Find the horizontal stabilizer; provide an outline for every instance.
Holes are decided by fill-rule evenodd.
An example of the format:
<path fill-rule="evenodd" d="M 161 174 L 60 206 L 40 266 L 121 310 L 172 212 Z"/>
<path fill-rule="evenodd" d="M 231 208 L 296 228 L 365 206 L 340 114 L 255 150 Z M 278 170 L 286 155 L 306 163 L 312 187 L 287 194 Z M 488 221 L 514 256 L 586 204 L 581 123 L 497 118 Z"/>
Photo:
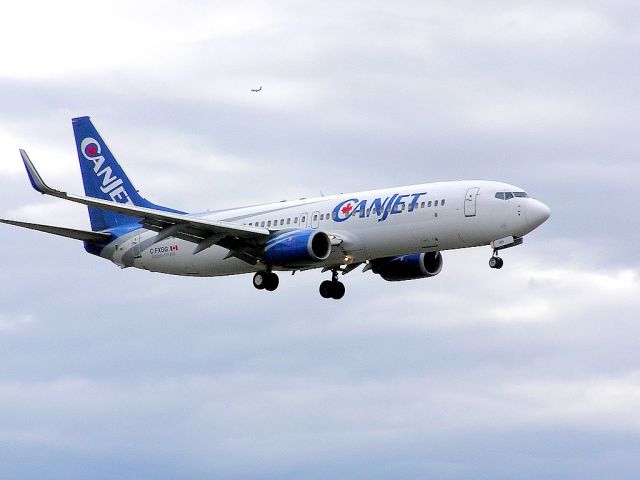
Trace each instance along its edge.
<path fill-rule="evenodd" d="M 0 219 L 0 223 L 12 225 L 39 231 L 65 237 L 85 241 L 99 242 L 109 240 L 112 236 L 108 233 L 104 233 L 81 230 L 38 224 L 2 219 Z"/>

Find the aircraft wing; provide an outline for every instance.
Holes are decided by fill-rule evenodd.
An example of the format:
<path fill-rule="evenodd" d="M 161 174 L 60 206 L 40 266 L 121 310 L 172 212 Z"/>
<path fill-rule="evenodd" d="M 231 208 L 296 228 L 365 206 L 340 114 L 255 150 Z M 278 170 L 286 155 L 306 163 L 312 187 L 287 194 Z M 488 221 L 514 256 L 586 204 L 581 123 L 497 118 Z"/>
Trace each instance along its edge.
<path fill-rule="evenodd" d="M 111 234 L 107 233 L 87 231 L 61 227 L 38 224 L 17 221 L 2 219 L 0 219 L 0 223 L 12 225 L 48 233 L 84 241 L 93 241 L 97 242 L 111 239 Z"/>
<path fill-rule="evenodd" d="M 216 244 L 223 246 L 232 250 L 238 250 L 238 257 L 248 242 L 265 240 L 270 234 L 269 229 L 257 227 L 240 225 L 229 222 L 208 220 L 186 214 L 181 214 L 88 197 L 70 194 L 47 186 L 24 150 L 20 152 L 32 185 L 38 192 L 89 206 L 111 211 L 140 219 L 141 225 L 146 228 L 160 232 L 158 241 L 170 237 L 176 237 L 199 244 L 194 254 Z"/>

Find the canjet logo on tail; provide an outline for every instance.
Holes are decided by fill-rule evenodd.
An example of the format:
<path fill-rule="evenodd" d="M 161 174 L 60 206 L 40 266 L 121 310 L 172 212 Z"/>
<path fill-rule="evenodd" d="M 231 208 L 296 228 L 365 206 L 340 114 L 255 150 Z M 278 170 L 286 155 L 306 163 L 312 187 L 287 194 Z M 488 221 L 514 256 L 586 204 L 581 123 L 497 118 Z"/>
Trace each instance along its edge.
<path fill-rule="evenodd" d="M 389 215 L 402 213 L 406 207 L 408 212 L 412 212 L 417 207 L 420 197 L 427 194 L 427 192 L 422 192 L 411 194 L 394 194 L 384 199 L 380 198 L 375 198 L 372 200 L 352 198 L 345 200 L 337 205 L 332 212 L 332 219 L 337 222 L 342 222 L 353 216 L 357 216 L 361 218 L 370 217 L 373 212 L 378 218 L 379 222 L 385 221 Z"/>
<path fill-rule="evenodd" d="M 93 170 L 98 178 L 101 182 L 100 190 L 114 201 L 123 204 L 128 204 L 133 205 L 129 195 L 123 186 L 123 180 L 114 175 L 111 166 L 103 166 L 105 162 L 104 156 L 100 155 L 101 151 L 101 147 L 98 141 L 91 137 L 87 137 L 81 141 L 81 152 L 86 159 L 94 163 Z"/>

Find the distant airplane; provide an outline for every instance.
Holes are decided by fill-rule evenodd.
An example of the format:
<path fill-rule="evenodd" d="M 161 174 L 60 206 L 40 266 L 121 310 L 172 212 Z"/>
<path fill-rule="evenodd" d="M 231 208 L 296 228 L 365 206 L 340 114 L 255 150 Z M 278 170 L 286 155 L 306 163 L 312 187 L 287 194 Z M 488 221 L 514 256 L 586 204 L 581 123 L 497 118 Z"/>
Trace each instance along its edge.
<path fill-rule="evenodd" d="M 257 89 L 251 89 L 251 92 L 260 92 L 262 90 L 262 86 L 261 86 Z"/>
<path fill-rule="evenodd" d="M 7 220 L 0 222 L 84 241 L 87 252 L 110 260 L 121 267 L 133 267 L 170 274 L 196 276 L 219 276 L 254 272 L 253 284 L 256 289 L 276 290 L 279 281 L 276 271 L 295 271 L 319 268 L 331 273 L 331 279 L 321 282 L 320 293 L 324 298 L 342 299 L 346 288 L 337 278 L 361 266 L 388 281 L 398 281 L 432 277 L 440 273 L 443 265 L 441 251 L 491 244 L 493 254 L 488 262 L 491 268 L 499 269 L 504 265 L 499 250 L 522 244 L 524 236 L 545 222 L 550 215 L 550 209 L 541 202 L 529 197 L 521 188 L 496 181 L 459 181 L 432 183 L 282 202 L 192 214 L 154 204 L 141 197 L 87 116 L 72 120 L 80 167 L 86 196 L 70 194 L 47 186 L 24 150 L 20 150 L 31 184 L 38 192 L 88 206 L 91 231 Z"/>

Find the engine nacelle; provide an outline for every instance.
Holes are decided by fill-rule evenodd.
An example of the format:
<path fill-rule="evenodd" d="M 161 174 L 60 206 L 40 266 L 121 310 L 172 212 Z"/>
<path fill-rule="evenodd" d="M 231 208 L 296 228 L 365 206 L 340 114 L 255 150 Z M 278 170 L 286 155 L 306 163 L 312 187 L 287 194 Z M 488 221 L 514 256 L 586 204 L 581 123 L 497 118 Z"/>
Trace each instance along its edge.
<path fill-rule="evenodd" d="M 432 252 L 428 253 L 418 253 L 398 256 L 389 258 L 374 260 L 372 269 L 374 273 L 379 274 L 384 280 L 391 281 L 400 281 L 417 279 L 421 278 L 432 277 L 440 273 L 443 265 L 443 261 L 440 252 Z"/>
<path fill-rule="evenodd" d="M 309 229 L 297 230 L 276 234 L 268 240 L 264 250 L 265 262 L 272 265 L 285 266 L 290 266 L 305 265 L 325 260 L 328 258 L 331 252 L 331 240 L 325 232 Z"/>

